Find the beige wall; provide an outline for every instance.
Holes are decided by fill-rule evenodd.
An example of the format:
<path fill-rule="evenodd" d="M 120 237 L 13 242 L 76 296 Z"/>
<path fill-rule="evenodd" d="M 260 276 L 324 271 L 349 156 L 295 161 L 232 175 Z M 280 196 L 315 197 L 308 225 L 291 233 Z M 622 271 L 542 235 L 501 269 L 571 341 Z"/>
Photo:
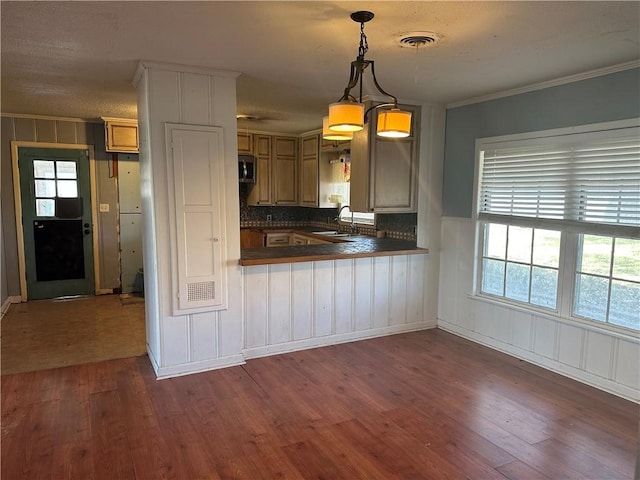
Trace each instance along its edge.
<path fill-rule="evenodd" d="M 2 249 L 0 256 L 2 271 L 0 281 L 2 283 L 0 303 L 4 303 L 8 296 L 20 296 L 16 224 L 12 173 L 11 142 L 15 140 L 20 141 L 93 145 L 96 162 L 97 203 L 107 203 L 111 206 L 109 213 L 98 213 L 98 231 L 100 286 L 102 290 L 120 287 L 119 247 L 118 240 L 118 206 L 117 179 L 110 177 L 108 160 L 111 155 L 105 152 L 104 141 L 104 128 L 102 123 L 89 123 L 80 121 L 12 116 L 3 116 L 1 120 L 0 143 L 0 196 L 2 212 Z"/>

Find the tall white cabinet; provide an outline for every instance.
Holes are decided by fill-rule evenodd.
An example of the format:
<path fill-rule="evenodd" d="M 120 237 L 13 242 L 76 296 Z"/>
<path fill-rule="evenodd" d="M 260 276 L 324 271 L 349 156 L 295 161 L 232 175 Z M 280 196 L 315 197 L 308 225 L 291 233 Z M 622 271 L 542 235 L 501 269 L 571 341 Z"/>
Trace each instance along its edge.
<path fill-rule="evenodd" d="M 147 350 L 158 378 L 174 376 L 243 363 L 242 348 L 242 286 L 240 269 L 237 265 L 240 255 L 237 165 L 236 106 L 236 73 L 202 68 L 141 61 L 133 81 L 138 93 L 138 113 L 140 144 L 140 167 L 143 225 Z M 186 148 L 176 155 L 176 141 Z"/>

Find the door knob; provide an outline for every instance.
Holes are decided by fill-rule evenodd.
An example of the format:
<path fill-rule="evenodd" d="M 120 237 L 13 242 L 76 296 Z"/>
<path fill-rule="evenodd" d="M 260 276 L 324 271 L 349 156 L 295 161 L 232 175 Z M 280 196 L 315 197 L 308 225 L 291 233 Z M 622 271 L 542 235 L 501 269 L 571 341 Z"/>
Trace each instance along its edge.
<path fill-rule="evenodd" d="M 87 228 L 85 229 L 84 230 L 84 234 L 87 235 L 91 233 L 90 231 L 91 230 Z"/>
<path fill-rule="evenodd" d="M 84 228 L 89 228 L 90 226 L 90 224 L 88 223 L 84 223 Z"/>

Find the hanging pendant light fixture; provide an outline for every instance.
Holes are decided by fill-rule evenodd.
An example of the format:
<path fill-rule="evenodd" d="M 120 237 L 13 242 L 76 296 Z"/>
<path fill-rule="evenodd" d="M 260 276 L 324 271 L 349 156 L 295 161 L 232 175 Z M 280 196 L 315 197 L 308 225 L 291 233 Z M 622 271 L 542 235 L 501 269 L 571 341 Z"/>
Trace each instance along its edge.
<path fill-rule="evenodd" d="M 328 115 L 323 118 L 323 132 L 322 137 L 327 140 L 342 141 L 351 140 L 353 137 L 353 132 L 346 131 L 344 132 L 333 131 L 329 129 L 328 124 Z"/>
<path fill-rule="evenodd" d="M 366 121 L 367 115 L 371 110 L 378 110 L 377 134 L 384 137 L 399 138 L 410 136 L 411 127 L 411 113 L 399 109 L 396 97 L 383 90 L 376 78 L 373 60 L 366 60 L 365 55 L 368 50 L 367 38 L 364 32 L 364 25 L 374 17 L 374 13 L 367 11 L 360 11 L 350 14 L 351 19 L 360 24 L 360 40 L 357 58 L 351 64 L 350 78 L 343 95 L 337 102 L 329 105 L 328 129 L 334 132 L 352 132 L 362 130 Z M 392 100 L 392 102 L 376 105 L 365 111 L 362 101 L 363 87 L 363 76 L 365 69 L 370 66 L 374 85 L 380 93 Z M 359 85 L 359 98 L 353 97 L 351 90 Z"/>

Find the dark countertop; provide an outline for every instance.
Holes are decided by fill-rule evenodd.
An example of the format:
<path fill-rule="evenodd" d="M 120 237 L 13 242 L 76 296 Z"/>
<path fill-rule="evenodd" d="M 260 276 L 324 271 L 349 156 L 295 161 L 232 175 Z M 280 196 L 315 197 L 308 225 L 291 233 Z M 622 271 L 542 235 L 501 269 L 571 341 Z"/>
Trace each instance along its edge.
<path fill-rule="evenodd" d="M 362 235 L 346 237 L 339 237 L 335 239 L 343 242 L 326 244 L 287 246 L 252 248 L 242 249 L 239 264 L 245 266 L 286 263 L 291 263 L 337 259 L 416 254 L 427 254 L 429 249 L 417 248 L 415 241 L 371 237 Z M 267 232 L 274 232 L 278 231 L 308 233 L 307 228 L 285 228 L 259 229 Z M 320 237 L 326 239 L 331 239 L 331 237 Z"/>

